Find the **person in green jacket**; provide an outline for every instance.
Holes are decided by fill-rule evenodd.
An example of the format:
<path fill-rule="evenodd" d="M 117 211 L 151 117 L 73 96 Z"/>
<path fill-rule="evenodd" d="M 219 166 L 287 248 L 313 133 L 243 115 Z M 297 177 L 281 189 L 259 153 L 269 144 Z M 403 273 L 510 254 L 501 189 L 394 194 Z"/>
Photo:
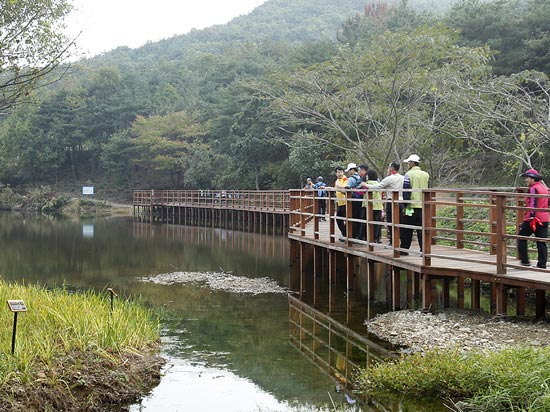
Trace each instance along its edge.
<path fill-rule="evenodd" d="M 428 189 L 430 175 L 419 167 L 420 158 L 417 154 L 413 154 L 403 161 L 408 164 L 408 172 L 405 174 L 403 184 L 403 198 L 405 206 L 401 222 L 406 225 L 417 226 L 416 230 L 421 253 L 422 251 L 422 189 Z M 413 229 L 409 228 L 400 228 L 400 249 L 409 249 L 412 241 L 413 233 Z M 401 255 L 408 255 L 408 252 L 400 252 Z M 411 188 L 413 191 L 406 191 Z"/>

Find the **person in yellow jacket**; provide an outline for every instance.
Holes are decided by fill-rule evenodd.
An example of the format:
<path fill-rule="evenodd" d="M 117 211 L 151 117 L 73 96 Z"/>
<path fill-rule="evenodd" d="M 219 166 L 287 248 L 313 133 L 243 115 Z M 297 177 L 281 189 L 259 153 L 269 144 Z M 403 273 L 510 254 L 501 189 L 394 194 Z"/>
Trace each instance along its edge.
<path fill-rule="evenodd" d="M 405 174 L 403 182 L 403 198 L 405 206 L 401 222 L 406 225 L 417 226 L 416 230 L 421 253 L 422 251 L 422 196 L 421 189 L 428 189 L 430 175 L 419 167 L 420 158 L 417 154 L 413 154 L 403 161 L 408 164 L 408 172 Z M 400 248 L 405 249 L 409 249 L 412 241 L 413 233 L 413 229 L 407 228 L 400 228 Z M 400 252 L 401 255 L 408 255 L 408 252 Z M 411 188 L 413 191 L 406 191 Z"/>
<path fill-rule="evenodd" d="M 346 237 L 346 224 L 345 220 L 346 214 L 346 192 L 337 191 L 336 194 L 337 211 L 336 212 L 337 219 L 336 221 L 339 229 L 343 237 Z M 335 173 L 337 178 L 334 185 L 335 188 L 340 187 L 345 187 L 348 179 L 344 172 L 344 168 L 339 166 L 335 168 Z"/>
<path fill-rule="evenodd" d="M 382 213 L 383 209 L 382 196 L 382 192 L 378 191 L 373 191 L 372 197 L 373 199 L 372 205 L 373 213 L 373 220 L 378 222 L 382 222 Z M 377 172 L 373 169 L 368 169 L 366 176 L 367 179 L 365 187 L 373 186 L 379 183 L 378 178 Z M 382 243 L 381 238 L 381 225 L 374 225 L 374 243 Z M 367 200 L 362 204 L 366 208 L 367 206 Z M 368 195 L 365 193 L 365 198 L 366 200 Z"/>

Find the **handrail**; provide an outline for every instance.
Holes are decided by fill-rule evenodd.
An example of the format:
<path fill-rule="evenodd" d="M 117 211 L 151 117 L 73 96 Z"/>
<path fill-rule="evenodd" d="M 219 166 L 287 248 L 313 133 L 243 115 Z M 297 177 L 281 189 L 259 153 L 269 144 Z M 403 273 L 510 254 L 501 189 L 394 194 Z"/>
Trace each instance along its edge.
<path fill-rule="evenodd" d="M 367 191 L 364 198 L 356 199 L 351 196 L 351 190 L 346 193 L 346 215 L 341 217 L 335 215 L 335 190 L 329 190 L 326 197 L 329 222 L 328 229 L 320 230 L 320 221 L 323 216 L 319 214 L 319 197 L 314 193 L 306 193 L 302 190 L 290 190 L 291 205 L 290 234 L 302 236 L 313 236 L 317 240 L 335 243 L 342 239 L 345 246 L 362 245 L 370 252 L 381 246 L 374 242 L 374 226 L 380 226 L 393 233 L 391 246 L 386 243 L 383 247 L 392 249 L 394 258 L 399 258 L 402 252 L 407 252 L 411 255 L 422 256 L 422 264 L 429 267 L 434 257 L 460 261 L 481 262 L 495 265 L 497 274 L 506 274 L 508 268 L 519 268 L 519 262 L 510 261 L 508 257 L 516 255 L 516 245 L 518 238 L 549 243 L 550 239 L 519 236 L 516 231 L 522 221 L 525 210 L 525 188 L 498 188 L 498 190 L 446 189 L 422 189 L 423 226 L 413 226 L 402 224 L 400 217 L 400 210 L 408 201 L 399 200 L 399 194 L 396 190 L 389 199 L 383 199 L 384 206 L 389 203 L 392 209 L 393 222 L 388 223 L 373 220 L 373 204 L 380 201 L 372 198 L 373 190 Z M 399 234 L 403 228 L 422 230 L 423 237 L 421 254 L 418 248 L 409 250 L 400 249 Z M 442 245 L 462 249 L 467 248 L 485 252 L 483 258 L 457 256 L 432 252 L 434 245 Z M 364 220 L 354 218 L 352 214 L 353 204 L 360 201 L 364 208 Z M 357 238 L 353 231 L 359 223 L 366 226 L 364 241 Z M 336 224 L 338 220 L 345 222 L 348 237 L 342 238 Z M 310 202 L 307 208 L 297 206 L 305 199 Z M 546 195 L 533 195 L 537 197 L 549 197 Z M 303 223 L 313 222 L 307 226 Z M 531 210 L 546 210 L 539 208 Z"/>
<path fill-rule="evenodd" d="M 549 239 L 518 236 L 517 229 L 522 222 L 525 209 L 526 188 L 498 188 L 485 190 L 473 189 L 442 189 L 438 188 L 422 190 L 423 226 L 404 225 L 400 218 L 400 211 L 407 202 L 400 199 L 399 192 L 393 192 L 391 198 L 382 199 L 384 207 L 390 204 L 394 222 L 374 221 L 373 216 L 373 204 L 380 201 L 372 198 L 375 190 L 368 190 L 363 198 L 354 198 L 350 190 L 342 190 L 346 195 L 345 216 L 336 216 L 336 190 L 327 187 L 327 197 L 318 197 L 318 190 L 294 189 L 283 191 L 190 190 L 134 190 L 134 206 L 178 206 L 256 211 L 274 213 L 289 214 L 290 234 L 296 236 L 311 236 L 315 239 L 334 244 L 342 239 L 344 246 L 350 247 L 356 244 L 367 246 L 367 252 L 381 246 L 374 242 L 374 230 L 376 226 L 392 232 L 392 244 L 383 246 L 391 248 L 394 258 L 399 258 L 402 252 L 408 252 L 412 255 L 422 256 L 422 265 L 430 267 L 432 258 L 441 258 L 460 261 L 481 262 L 496 266 L 496 274 L 506 274 L 508 268 L 519 267 L 518 262 L 510 261 L 508 257 L 516 255 L 516 245 L 518 238 L 549 243 Z M 410 250 L 400 249 L 399 236 L 403 228 L 421 230 L 423 235 L 422 255 L 418 249 Z M 442 245 L 459 249 L 472 249 L 485 252 L 483 259 L 455 256 L 432 252 L 434 245 Z M 358 219 L 352 215 L 353 205 L 359 203 L 364 207 L 364 219 Z M 365 230 L 365 240 L 356 239 L 353 233 L 362 225 Z M 344 223 L 348 235 L 344 239 L 339 235 L 338 221 Z M 320 215 L 320 200 L 326 200 L 326 215 Z M 323 221 L 328 216 L 328 230 Z M 401 192 L 415 192 L 415 190 L 402 190 Z M 541 198 L 547 195 L 533 195 Z"/>
<path fill-rule="evenodd" d="M 243 210 L 278 213 L 289 213 L 289 191 L 256 191 L 222 190 L 156 190 L 135 190 L 133 193 L 133 206 L 154 206 L 158 205 L 224 209 Z"/>

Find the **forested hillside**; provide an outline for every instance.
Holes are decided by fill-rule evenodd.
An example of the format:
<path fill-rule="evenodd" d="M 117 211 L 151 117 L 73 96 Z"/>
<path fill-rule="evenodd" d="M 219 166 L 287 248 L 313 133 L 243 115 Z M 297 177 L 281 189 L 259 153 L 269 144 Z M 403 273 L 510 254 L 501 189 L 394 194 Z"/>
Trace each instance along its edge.
<path fill-rule="evenodd" d="M 204 188 L 267 189 L 299 187 L 307 176 L 328 175 L 334 166 L 348 161 L 365 162 L 383 173 L 388 162 L 416 151 L 425 161 L 424 166 L 432 175 L 436 184 L 512 184 L 518 171 L 528 166 L 543 168 L 549 147 L 550 66 L 550 4 L 543 0 L 516 0 L 437 2 L 437 9 L 427 0 L 391 3 L 362 0 L 269 0 L 250 14 L 221 25 L 148 44 L 138 49 L 120 48 L 100 56 L 75 63 L 61 80 L 36 94 L 33 104 L 19 105 L 3 117 L 0 124 L 0 182 L 15 185 L 58 184 L 60 189 L 92 183 L 101 191 L 129 195 L 133 188 Z"/>

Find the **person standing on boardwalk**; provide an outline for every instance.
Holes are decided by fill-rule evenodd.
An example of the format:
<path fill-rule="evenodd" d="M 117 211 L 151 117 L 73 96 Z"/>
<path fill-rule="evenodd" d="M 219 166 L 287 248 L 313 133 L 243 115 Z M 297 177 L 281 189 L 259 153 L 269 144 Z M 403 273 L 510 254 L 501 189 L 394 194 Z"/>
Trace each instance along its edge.
<path fill-rule="evenodd" d="M 346 192 L 336 191 L 336 204 L 337 208 L 336 213 L 337 218 L 336 221 L 339 229 L 343 237 L 346 237 L 346 226 L 345 222 L 346 212 Z M 335 168 L 335 173 L 337 178 L 334 184 L 335 188 L 341 187 L 342 188 L 346 186 L 348 178 L 345 176 L 343 167 L 339 166 Z"/>
<path fill-rule="evenodd" d="M 358 172 L 358 166 L 354 163 L 349 163 L 345 171 L 348 175 L 348 179 L 345 186 L 338 186 L 335 188 L 339 189 L 354 190 L 352 193 L 352 218 L 357 220 L 357 222 L 353 222 L 352 227 L 353 237 L 358 238 L 360 230 L 360 225 L 359 218 L 360 220 L 362 206 L 360 201 L 356 201 L 355 199 L 359 199 L 363 197 L 353 189 L 359 189 L 361 182 L 361 178 Z"/>
<path fill-rule="evenodd" d="M 548 210 L 548 189 L 542 181 L 542 178 L 536 169 L 530 169 L 519 176 L 525 177 L 525 183 L 529 188 L 528 193 L 531 195 L 547 195 L 543 197 L 528 196 L 526 199 L 526 208 L 528 208 L 525 213 L 524 219 L 520 226 L 518 235 L 523 236 L 529 236 L 534 233 L 537 238 L 547 238 L 548 232 L 548 224 L 550 217 Z M 517 244 L 518 252 L 521 265 L 526 266 L 530 265 L 527 247 L 527 239 L 518 239 Z M 537 250 L 538 254 L 537 265 L 538 268 L 546 269 L 547 261 L 547 243 L 537 241 Z"/>
<path fill-rule="evenodd" d="M 377 222 L 382 222 L 382 210 L 383 212 L 382 193 L 380 192 L 374 192 L 372 196 L 373 201 L 371 206 L 373 211 L 373 220 Z M 377 172 L 373 169 L 369 169 L 367 172 L 367 181 L 361 184 L 366 183 L 366 186 L 373 186 L 379 183 L 378 178 Z M 382 243 L 381 238 L 381 225 L 377 224 L 373 227 L 374 231 L 374 243 Z M 368 206 L 367 204 L 368 200 L 365 200 L 364 205 L 364 209 L 366 210 Z M 369 198 L 365 193 L 365 199 Z"/>
<path fill-rule="evenodd" d="M 317 190 L 317 196 L 319 197 L 318 201 L 319 209 L 319 214 L 322 215 L 320 219 L 322 221 L 326 221 L 325 215 L 326 211 L 326 185 L 323 180 L 322 176 L 318 176 L 317 179 L 316 183 L 313 185 L 313 189 Z"/>
<path fill-rule="evenodd" d="M 307 178 L 305 186 L 302 188 L 306 190 L 313 189 L 313 185 L 312 180 L 311 178 Z"/>
<path fill-rule="evenodd" d="M 368 166 L 364 164 L 358 165 L 358 173 L 361 179 L 361 182 L 359 186 L 360 190 L 357 190 L 353 193 L 357 196 L 361 198 L 366 199 L 366 190 L 362 186 L 362 184 L 367 182 L 367 174 L 369 170 Z M 353 236 L 361 240 L 366 240 L 366 220 L 367 216 L 366 211 L 366 200 L 361 203 L 360 219 L 361 221 L 359 225 L 359 233 Z"/>
<path fill-rule="evenodd" d="M 399 191 L 399 199 L 402 200 L 402 192 L 404 176 L 400 174 L 399 175 L 400 163 L 395 160 L 388 165 L 388 174 L 381 182 L 374 184 L 362 183 L 362 186 L 370 190 L 375 190 L 386 189 L 386 223 L 392 223 L 392 204 L 391 200 L 395 191 Z M 389 237 L 389 244 L 392 245 L 392 234 L 393 230 L 390 226 L 388 229 Z"/>
<path fill-rule="evenodd" d="M 420 227 L 416 230 L 421 253 L 422 251 L 422 195 L 421 190 L 428 188 L 430 175 L 419 167 L 420 158 L 417 154 L 413 154 L 403 161 L 408 164 L 408 170 L 404 177 L 403 184 L 403 198 L 405 206 L 403 213 L 401 222 L 405 225 L 416 226 Z M 400 233 L 400 249 L 409 249 L 412 241 L 413 233 L 413 229 L 409 228 L 401 228 Z M 400 252 L 401 255 L 408 255 L 408 252 Z M 411 189 L 414 191 L 406 191 L 406 189 Z"/>

